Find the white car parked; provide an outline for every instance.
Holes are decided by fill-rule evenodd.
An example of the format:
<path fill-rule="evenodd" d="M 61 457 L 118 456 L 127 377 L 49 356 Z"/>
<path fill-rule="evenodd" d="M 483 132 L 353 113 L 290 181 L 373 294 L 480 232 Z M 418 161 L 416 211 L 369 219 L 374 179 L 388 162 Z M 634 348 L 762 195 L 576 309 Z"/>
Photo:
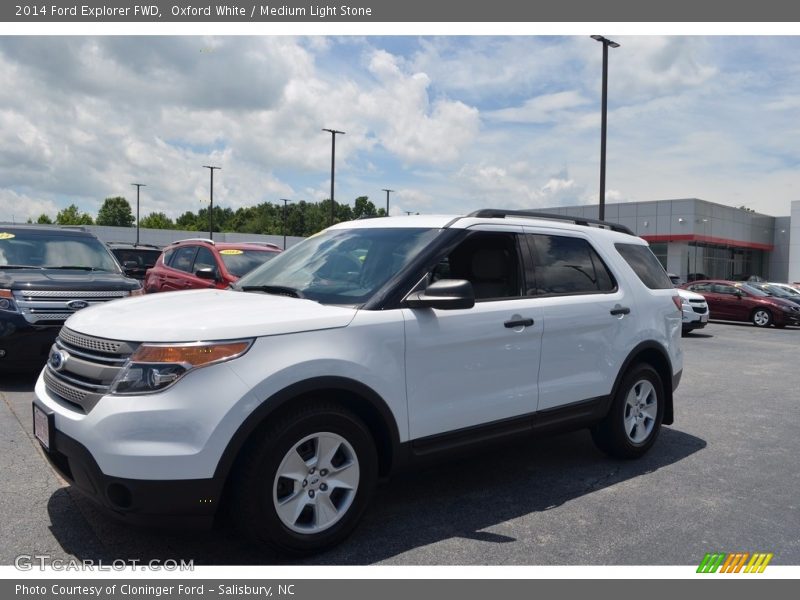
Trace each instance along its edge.
<path fill-rule="evenodd" d="M 378 477 L 437 455 L 502 437 L 589 427 L 598 446 L 613 457 L 634 458 L 643 455 L 656 441 L 661 425 L 673 423 L 673 393 L 682 375 L 681 299 L 647 244 L 622 226 L 519 211 L 482 210 L 463 217 L 416 216 L 361 220 L 339 224 L 301 242 L 238 281 L 231 289 L 162 293 L 81 310 L 67 321 L 35 386 L 34 431 L 54 466 L 77 488 L 118 515 L 131 520 L 210 521 L 224 502 L 246 535 L 290 553 L 314 552 L 340 542 L 353 530 L 364 511 Z"/>
<path fill-rule="evenodd" d="M 681 288 L 675 288 L 680 296 L 682 308 L 682 330 L 684 334 L 688 333 L 696 329 L 703 328 L 707 325 L 710 314 L 709 308 L 706 299 L 700 294 Z"/>

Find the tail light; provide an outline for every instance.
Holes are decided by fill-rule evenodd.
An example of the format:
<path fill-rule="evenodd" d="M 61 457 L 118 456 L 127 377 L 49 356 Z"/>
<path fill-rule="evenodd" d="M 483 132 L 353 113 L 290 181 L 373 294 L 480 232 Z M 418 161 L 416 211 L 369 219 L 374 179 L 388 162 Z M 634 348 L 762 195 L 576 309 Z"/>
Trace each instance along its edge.
<path fill-rule="evenodd" d="M 672 298 L 673 302 L 680 313 L 682 310 L 682 303 L 680 295 L 673 295 Z"/>

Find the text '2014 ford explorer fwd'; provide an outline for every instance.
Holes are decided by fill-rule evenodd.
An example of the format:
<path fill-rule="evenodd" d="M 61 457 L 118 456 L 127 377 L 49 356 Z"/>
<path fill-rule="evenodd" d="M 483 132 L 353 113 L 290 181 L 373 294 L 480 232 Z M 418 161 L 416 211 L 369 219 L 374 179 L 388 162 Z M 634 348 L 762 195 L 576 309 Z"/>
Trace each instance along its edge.
<path fill-rule="evenodd" d="M 35 431 L 53 464 L 77 487 L 117 514 L 133 519 L 153 518 L 210 520 L 223 498 L 248 535 L 288 552 L 314 552 L 340 542 L 357 525 L 379 476 L 445 451 L 502 436 L 589 427 L 598 446 L 613 456 L 635 458 L 650 449 L 663 425 L 673 421 L 672 395 L 682 373 L 680 298 L 645 242 L 619 226 L 513 211 L 483 210 L 464 217 L 411 216 L 342 223 L 311 237 L 241 279 L 229 290 L 203 290 L 147 296 L 79 312 L 66 323 L 49 363 L 36 384 Z"/>

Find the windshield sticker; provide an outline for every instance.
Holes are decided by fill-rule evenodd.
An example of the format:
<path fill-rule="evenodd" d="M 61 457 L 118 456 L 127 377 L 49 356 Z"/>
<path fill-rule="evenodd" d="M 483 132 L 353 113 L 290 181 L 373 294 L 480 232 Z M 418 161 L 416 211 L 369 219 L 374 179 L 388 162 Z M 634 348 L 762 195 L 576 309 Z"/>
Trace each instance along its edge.
<path fill-rule="evenodd" d="M 0 240 L 5 240 L 15 238 L 15 234 L 4 232 L 0 232 Z"/>
<path fill-rule="evenodd" d="M 223 250 L 220 250 L 220 254 L 223 255 L 240 255 L 244 253 L 242 250 L 236 249 L 227 249 Z"/>

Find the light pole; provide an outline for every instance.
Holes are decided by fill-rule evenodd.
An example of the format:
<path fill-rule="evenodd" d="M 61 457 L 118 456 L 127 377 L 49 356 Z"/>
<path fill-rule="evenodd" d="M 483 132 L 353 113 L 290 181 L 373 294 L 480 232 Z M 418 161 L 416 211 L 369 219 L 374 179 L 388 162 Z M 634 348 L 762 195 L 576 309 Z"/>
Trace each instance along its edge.
<path fill-rule="evenodd" d="M 146 186 L 146 184 L 136 183 L 132 183 L 131 186 L 136 186 L 137 190 L 136 207 L 136 240 L 135 244 L 138 245 L 140 240 L 139 234 L 140 226 L 139 210 L 140 206 L 140 187 Z"/>
<path fill-rule="evenodd" d="M 396 190 L 386 189 L 381 190 L 386 192 L 386 214 L 387 218 L 389 215 L 389 201 L 390 203 L 389 197 L 390 193 L 395 191 Z"/>
<path fill-rule="evenodd" d="M 617 48 L 621 45 L 600 35 L 593 35 L 590 37 L 603 44 L 603 63 L 602 86 L 601 146 L 600 183 L 599 210 L 599 219 L 604 221 L 605 205 L 605 187 L 606 153 L 607 121 L 607 91 L 608 69 L 608 47 Z"/>
<path fill-rule="evenodd" d="M 332 136 L 331 163 L 331 189 L 330 193 L 331 205 L 330 226 L 334 224 L 334 213 L 335 209 L 334 192 L 335 162 L 335 140 L 337 134 L 345 134 L 345 132 L 333 129 L 324 128 L 321 130 L 330 132 Z"/>
<path fill-rule="evenodd" d="M 213 177 L 214 170 L 221 170 L 221 167 L 205 165 L 202 167 L 210 169 L 210 197 L 209 220 L 209 238 L 213 240 L 213 185 L 214 175 Z"/>
<path fill-rule="evenodd" d="M 288 199 L 281 198 L 280 200 L 284 202 L 283 213 L 283 250 L 287 249 L 286 248 L 286 214 L 287 204 L 292 201 Z"/>

